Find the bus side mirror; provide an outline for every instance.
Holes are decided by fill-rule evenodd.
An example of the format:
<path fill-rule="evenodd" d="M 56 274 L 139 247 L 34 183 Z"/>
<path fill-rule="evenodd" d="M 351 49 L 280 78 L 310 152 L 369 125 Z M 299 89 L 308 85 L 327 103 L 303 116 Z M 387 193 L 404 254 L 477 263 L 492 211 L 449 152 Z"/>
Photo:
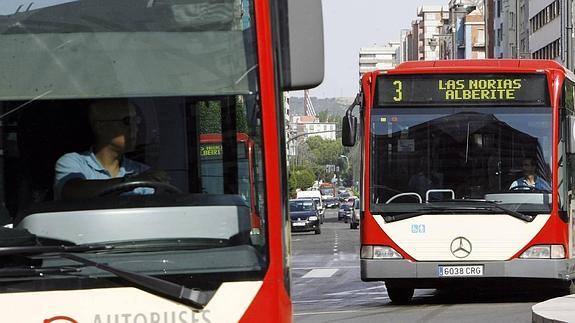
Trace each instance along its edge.
<path fill-rule="evenodd" d="M 343 117 L 342 128 L 342 145 L 344 146 L 351 147 L 355 145 L 357 128 L 357 117 L 350 115 L 346 115 Z"/>
<path fill-rule="evenodd" d="M 282 88 L 286 91 L 307 89 L 317 86 L 323 81 L 324 75 L 324 53 L 323 24 L 321 0 L 289 0 L 278 2 L 287 4 L 287 17 L 280 18 L 283 22 L 280 29 L 281 48 Z M 285 16 L 284 11 L 280 9 L 280 14 Z"/>
<path fill-rule="evenodd" d="M 357 106 L 361 106 L 362 96 L 361 92 L 356 95 L 356 97 L 352 103 L 347 109 L 342 121 L 342 145 L 349 147 L 354 146 L 356 141 L 357 125 L 358 122 L 357 117 L 353 116 L 353 109 Z"/>
<path fill-rule="evenodd" d="M 575 116 L 573 115 L 569 115 L 568 117 L 567 115 L 568 122 L 567 141 L 567 145 L 566 150 L 568 155 L 574 155 L 575 153 Z"/>

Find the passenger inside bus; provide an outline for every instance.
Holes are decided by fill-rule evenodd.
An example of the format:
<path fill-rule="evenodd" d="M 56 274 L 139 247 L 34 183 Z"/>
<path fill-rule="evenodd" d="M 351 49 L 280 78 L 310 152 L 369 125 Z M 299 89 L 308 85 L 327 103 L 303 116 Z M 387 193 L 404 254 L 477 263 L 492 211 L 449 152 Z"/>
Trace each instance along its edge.
<path fill-rule="evenodd" d="M 65 154 L 59 158 L 55 165 L 54 195 L 55 199 L 74 199 L 95 197 L 107 191 L 124 183 L 146 182 L 168 183 L 168 177 L 165 172 L 152 170 L 146 165 L 124 157 L 125 153 L 134 150 L 138 128 L 139 118 L 135 107 L 126 100 L 114 99 L 105 99 L 92 102 L 89 107 L 89 122 L 94 135 L 94 141 L 92 147 L 88 150 L 80 153 L 74 152 Z M 135 187 L 130 191 L 134 194 L 154 194 L 154 189 L 147 187 Z"/>
<path fill-rule="evenodd" d="M 414 191 L 418 193 L 420 197 L 425 198 L 427 191 L 434 188 L 441 188 L 443 184 L 443 174 L 437 171 L 436 167 L 430 167 L 428 164 L 428 159 L 425 157 L 419 157 L 419 165 L 417 170 L 415 174 L 410 177 L 408 184 L 409 188 Z"/>
<path fill-rule="evenodd" d="M 537 190 L 551 192 L 551 186 L 547 183 L 543 177 L 537 175 L 536 164 L 535 160 L 531 157 L 527 157 L 522 160 L 522 166 L 523 176 L 514 181 L 510 186 L 509 190 Z"/>

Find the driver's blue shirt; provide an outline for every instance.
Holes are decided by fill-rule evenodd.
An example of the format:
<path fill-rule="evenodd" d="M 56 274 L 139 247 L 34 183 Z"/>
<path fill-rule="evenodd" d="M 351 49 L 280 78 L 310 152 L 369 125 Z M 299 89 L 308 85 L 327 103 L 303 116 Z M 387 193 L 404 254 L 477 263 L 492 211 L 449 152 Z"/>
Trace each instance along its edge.
<path fill-rule="evenodd" d="M 528 187 L 532 187 L 536 190 L 539 190 L 551 192 L 551 188 L 549 184 L 542 178 L 540 176 L 536 176 L 534 185 L 532 185 L 528 184 L 527 179 L 524 177 L 518 179 L 511 184 L 510 189 L 517 187 L 518 190 L 526 189 L 527 191 Z"/>
<path fill-rule="evenodd" d="M 55 166 L 54 198 L 58 200 L 61 199 L 61 194 L 64 184 L 71 179 L 78 178 L 92 180 L 104 180 L 114 178 L 100 163 L 92 151 L 87 151 L 82 153 L 68 153 L 59 158 Z M 127 175 L 134 175 L 145 171 L 150 168 L 146 165 L 123 157 L 117 177 L 123 177 Z M 154 190 L 149 188 L 137 188 L 131 192 L 137 194 L 153 194 Z"/>

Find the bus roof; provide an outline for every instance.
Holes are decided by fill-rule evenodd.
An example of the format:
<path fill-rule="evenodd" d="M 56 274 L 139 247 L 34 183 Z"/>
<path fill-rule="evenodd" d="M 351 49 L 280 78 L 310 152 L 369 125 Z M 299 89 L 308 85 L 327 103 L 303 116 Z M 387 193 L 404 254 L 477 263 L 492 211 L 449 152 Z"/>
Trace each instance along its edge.
<path fill-rule="evenodd" d="M 494 68 L 517 69 L 560 69 L 566 71 L 565 67 L 553 60 L 525 59 L 471 59 L 469 60 L 447 60 L 425 61 L 409 61 L 402 63 L 395 68 L 395 70 L 399 70 L 419 68 L 436 68 L 440 69 L 449 68 L 483 68 L 490 69 Z"/>
<path fill-rule="evenodd" d="M 462 59 L 458 60 L 413 61 L 407 61 L 400 64 L 394 68 L 389 70 L 377 70 L 370 73 L 366 73 L 363 77 L 375 76 L 382 74 L 438 73 L 460 73 L 464 72 L 475 73 L 494 73 L 499 72 L 503 73 L 524 72 L 533 72 L 551 69 L 559 70 L 567 75 L 568 78 L 575 81 L 575 74 L 556 61 L 552 60 L 530 59 Z"/>

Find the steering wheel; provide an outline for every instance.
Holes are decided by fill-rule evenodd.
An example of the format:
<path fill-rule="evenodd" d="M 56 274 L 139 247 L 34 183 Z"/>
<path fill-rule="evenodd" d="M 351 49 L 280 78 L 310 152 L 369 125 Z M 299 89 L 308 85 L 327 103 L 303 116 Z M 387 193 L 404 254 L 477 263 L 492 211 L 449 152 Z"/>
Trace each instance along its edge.
<path fill-rule="evenodd" d="M 513 191 L 522 190 L 525 191 L 534 191 L 536 190 L 535 187 L 526 185 L 520 185 L 513 187 L 508 190 Z"/>
<path fill-rule="evenodd" d="M 135 181 L 133 182 L 127 182 L 119 183 L 115 185 L 109 187 L 102 191 L 97 194 L 98 197 L 111 196 L 116 196 L 128 192 L 132 191 L 137 188 L 154 188 L 154 194 L 161 194 L 165 193 L 172 194 L 178 194 L 183 192 L 180 189 L 170 184 L 161 182 L 149 181 Z"/>

